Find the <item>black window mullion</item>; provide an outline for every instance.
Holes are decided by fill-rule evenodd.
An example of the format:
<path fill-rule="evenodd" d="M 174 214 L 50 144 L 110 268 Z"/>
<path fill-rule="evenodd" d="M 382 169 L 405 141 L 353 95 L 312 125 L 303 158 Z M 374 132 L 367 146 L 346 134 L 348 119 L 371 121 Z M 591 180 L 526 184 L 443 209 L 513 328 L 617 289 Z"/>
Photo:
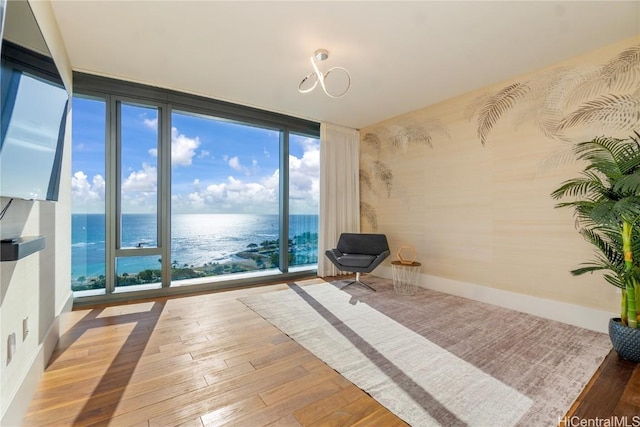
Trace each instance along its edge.
<path fill-rule="evenodd" d="M 289 266 L 288 256 L 289 250 L 288 240 L 289 230 L 289 188 L 288 184 L 289 180 L 289 132 L 286 128 L 280 132 L 280 160 L 279 189 L 280 187 L 279 196 L 280 246 L 279 260 L 280 270 L 285 273 L 288 272 Z"/>

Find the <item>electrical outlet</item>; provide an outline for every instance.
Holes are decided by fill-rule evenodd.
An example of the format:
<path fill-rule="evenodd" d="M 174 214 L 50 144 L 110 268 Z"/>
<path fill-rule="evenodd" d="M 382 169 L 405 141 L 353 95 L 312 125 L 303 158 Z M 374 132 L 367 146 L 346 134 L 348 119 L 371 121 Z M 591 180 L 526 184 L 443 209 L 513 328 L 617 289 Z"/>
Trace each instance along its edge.
<path fill-rule="evenodd" d="M 23 331 L 22 337 L 23 341 L 25 340 L 29 333 L 28 321 L 28 317 L 26 317 L 25 319 L 24 317 L 22 324 L 23 328 L 22 332 Z"/>
<path fill-rule="evenodd" d="M 7 348 L 7 365 L 10 363 L 16 351 L 16 337 L 15 333 L 11 333 L 8 337 Z"/>

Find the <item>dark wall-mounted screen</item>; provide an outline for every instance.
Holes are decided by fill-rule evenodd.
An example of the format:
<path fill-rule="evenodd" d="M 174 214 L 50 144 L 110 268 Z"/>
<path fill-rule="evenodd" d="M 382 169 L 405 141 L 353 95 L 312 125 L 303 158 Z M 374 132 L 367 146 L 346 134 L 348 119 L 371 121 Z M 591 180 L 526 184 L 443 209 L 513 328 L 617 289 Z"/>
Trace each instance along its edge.
<path fill-rule="evenodd" d="M 38 200 L 57 200 L 59 188 L 66 119 L 69 98 L 52 59 L 6 39 L 2 40 L 1 55 L 2 59 L 0 76 L 0 196 Z M 11 19 L 11 6 L 13 2 L 8 2 L 6 20 Z"/>

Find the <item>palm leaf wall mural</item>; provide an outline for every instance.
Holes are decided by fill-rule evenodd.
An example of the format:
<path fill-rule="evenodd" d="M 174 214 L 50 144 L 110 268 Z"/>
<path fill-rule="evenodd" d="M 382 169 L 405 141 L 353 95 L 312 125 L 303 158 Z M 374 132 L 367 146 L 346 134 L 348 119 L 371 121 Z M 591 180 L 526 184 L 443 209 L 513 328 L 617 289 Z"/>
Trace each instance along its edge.
<path fill-rule="evenodd" d="M 380 156 L 382 148 L 382 142 L 378 136 L 374 133 L 366 133 L 362 140 L 363 142 L 374 149 L 378 156 Z"/>
<path fill-rule="evenodd" d="M 513 83 L 491 94 L 486 94 L 478 98 L 468 108 L 470 119 L 477 114 L 477 134 L 482 146 L 486 143 L 490 132 L 507 113 L 517 109 L 519 122 L 529 121 L 546 136 L 551 139 L 570 141 L 564 132 L 577 125 L 601 127 L 618 130 L 630 130 L 640 126 L 640 92 L 637 81 L 640 76 L 640 44 L 626 49 L 603 65 L 578 69 L 558 68 L 549 72 L 540 74 L 526 82 Z"/>
<path fill-rule="evenodd" d="M 377 231 L 378 224 L 377 221 L 377 214 L 373 206 L 365 202 L 361 201 L 360 204 L 360 213 L 363 218 L 367 220 L 373 231 Z"/>
<path fill-rule="evenodd" d="M 538 78 L 527 83 L 529 90 L 527 96 L 528 102 L 520 105 L 516 115 L 516 127 L 529 121 L 547 137 L 564 139 L 564 136 L 559 133 L 558 127 L 563 114 L 563 104 L 567 94 L 566 87 L 566 82 L 573 78 L 571 70 L 561 67 L 549 71 L 541 74 Z"/>
<path fill-rule="evenodd" d="M 380 126 L 365 134 L 361 140 L 364 147 L 360 173 L 361 192 L 364 196 L 379 197 L 379 190 L 382 188 L 387 197 L 391 197 L 394 175 L 390 167 L 383 160 L 383 155 L 395 151 L 406 151 L 413 144 L 432 146 L 435 135 L 443 135 L 450 139 L 448 128 L 438 121 L 425 119 L 420 121 L 416 120 L 402 122 L 384 126 Z M 373 231 L 377 231 L 378 224 L 375 209 L 372 205 L 362 202 L 361 209 L 361 217 L 369 223 Z"/>
<path fill-rule="evenodd" d="M 573 78 L 568 80 L 567 95 L 563 104 L 564 109 L 574 108 L 586 101 L 591 100 L 607 92 L 606 86 L 601 79 L 602 73 L 602 66 L 594 66 L 579 70 L 573 70 Z"/>
<path fill-rule="evenodd" d="M 618 55 L 603 66 L 601 76 L 610 88 L 617 87 L 623 90 L 633 90 L 637 88 L 637 78 L 640 74 L 640 45 L 635 45 L 625 50 Z"/>
<path fill-rule="evenodd" d="M 529 88 L 526 84 L 520 83 L 515 83 L 500 90 L 494 95 L 490 97 L 487 101 L 480 109 L 477 121 L 478 125 L 477 134 L 483 146 L 485 145 L 487 136 L 490 131 L 505 113 L 512 109 L 516 102 L 520 99 L 527 93 Z"/>
<path fill-rule="evenodd" d="M 419 126 L 409 126 L 405 128 L 408 135 L 408 139 L 417 143 L 424 144 L 432 148 L 432 136 L 430 132 L 425 127 Z"/>
<path fill-rule="evenodd" d="M 380 161 L 377 160 L 372 162 L 371 167 L 372 174 L 380 181 L 384 184 L 387 192 L 387 197 L 390 197 L 393 181 L 393 173 L 390 168 Z"/>
<path fill-rule="evenodd" d="M 389 140 L 394 148 L 398 148 L 406 151 L 408 148 L 410 143 L 414 142 L 420 144 L 424 144 L 432 147 L 432 137 L 426 127 L 418 124 L 408 124 L 406 125 L 390 125 L 387 130 L 389 134 Z"/>
<path fill-rule="evenodd" d="M 404 126 L 397 125 L 389 126 L 388 131 L 390 134 L 390 139 L 391 145 L 395 148 L 399 148 L 405 151 L 408 147 L 410 141 L 409 134 Z"/>
<path fill-rule="evenodd" d="M 366 187 L 367 191 L 368 191 L 373 193 L 377 195 L 369 173 L 366 170 L 360 169 L 359 173 L 359 177 L 361 189 Z"/>
<path fill-rule="evenodd" d="M 367 222 L 373 232 L 376 232 L 378 228 L 377 214 L 375 208 L 370 204 L 360 199 L 360 215 L 361 219 Z M 360 168 L 360 190 L 361 194 L 372 194 L 375 198 L 379 197 L 369 172 Z"/>
<path fill-rule="evenodd" d="M 633 130 L 640 122 L 640 98 L 633 95 L 620 95 L 610 94 L 598 98 L 592 101 L 586 103 L 566 116 L 559 124 L 559 129 L 566 129 L 578 125 L 591 125 L 597 123 L 606 123 L 608 127 L 619 130 Z"/>

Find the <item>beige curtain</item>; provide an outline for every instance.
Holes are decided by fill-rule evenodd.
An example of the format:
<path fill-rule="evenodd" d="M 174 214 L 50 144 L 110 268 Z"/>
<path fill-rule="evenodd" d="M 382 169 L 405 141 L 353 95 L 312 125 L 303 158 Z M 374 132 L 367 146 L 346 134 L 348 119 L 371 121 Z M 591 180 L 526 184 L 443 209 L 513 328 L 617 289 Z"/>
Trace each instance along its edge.
<path fill-rule="evenodd" d="M 327 249 L 335 248 L 340 232 L 360 232 L 359 161 L 359 131 L 349 128 L 328 123 L 322 123 L 320 130 L 320 192 L 318 258 L 318 276 L 323 277 L 341 274 L 324 254 Z"/>

